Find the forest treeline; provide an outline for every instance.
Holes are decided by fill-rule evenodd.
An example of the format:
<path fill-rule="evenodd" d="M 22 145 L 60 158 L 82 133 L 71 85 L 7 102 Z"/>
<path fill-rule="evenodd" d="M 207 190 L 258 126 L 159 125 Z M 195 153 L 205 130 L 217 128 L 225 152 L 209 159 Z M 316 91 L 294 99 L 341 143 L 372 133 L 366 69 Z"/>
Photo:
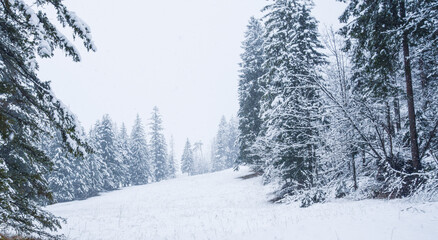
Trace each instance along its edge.
<path fill-rule="evenodd" d="M 92 149 L 85 157 L 76 157 L 63 149 L 60 134 L 56 134 L 54 138 L 48 137 L 41 140 L 41 147 L 54 164 L 52 171 L 45 175 L 52 193 L 54 202 L 61 202 L 87 198 L 96 195 L 100 192 L 113 190 L 128 186 L 139 185 L 155 182 L 175 177 L 176 167 L 173 140 L 168 144 L 165 139 L 163 132 L 162 119 L 157 106 L 152 112 L 148 129 L 143 124 L 141 118 L 137 115 L 130 134 L 123 123 L 119 129 L 108 115 L 104 115 L 101 120 L 97 121 L 88 134 L 82 137 Z"/>
<path fill-rule="evenodd" d="M 162 118 L 157 107 L 154 107 L 147 128 L 138 114 L 129 135 L 125 123 L 118 127 L 116 123 L 112 121 L 110 115 L 104 115 L 101 120 L 97 121 L 87 134 L 82 132 L 82 137 L 91 149 L 90 153 L 79 157 L 65 150 L 62 145 L 62 140 L 59 133 L 54 136 L 41 139 L 41 148 L 53 163 L 53 167 L 44 176 L 48 183 L 49 190 L 52 194 L 52 199 L 42 199 L 42 204 L 49 204 L 68 201 L 85 199 L 97 195 L 101 192 L 110 191 L 130 186 L 147 184 L 173 178 L 178 174 L 194 175 L 223 170 L 233 166 L 238 153 L 237 142 L 237 122 L 232 118 L 228 123 L 223 116 L 219 125 L 217 135 L 212 145 L 212 153 L 210 162 L 206 157 L 202 148 L 203 144 L 200 140 L 193 144 L 187 139 L 179 162 L 175 153 L 173 135 L 168 143 L 163 133 L 163 125 Z"/>
<path fill-rule="evenodd" d="M 329 198 L 342 197 L 350 195 L 362 198 L 392 198 L 409 196 L 420 191 L 435 195 L 438 187 L 437 154 L 438 103 L 437 99 L 438 85 L 438 2 L 429 0 L 409 1 L 399 0 L 347 1 L 347 7 L 339 18 L 344 26 L 338 30 L 328 29 L 320 36 L 317 20 L 311 15 L 312 1 L 302 0 L 275 0 L 263 9 L 264 15 L 262 19 L 251 18 L 242 45 L 243 49 L 239 87 L 239 163 L 250 164 L 257 171 L 262 171 L 266 182 L 277 181 L 280 185 L 273 201 L 300 201 L 302 206 L 308 206 L 315 202 L 322 202 Z"/>

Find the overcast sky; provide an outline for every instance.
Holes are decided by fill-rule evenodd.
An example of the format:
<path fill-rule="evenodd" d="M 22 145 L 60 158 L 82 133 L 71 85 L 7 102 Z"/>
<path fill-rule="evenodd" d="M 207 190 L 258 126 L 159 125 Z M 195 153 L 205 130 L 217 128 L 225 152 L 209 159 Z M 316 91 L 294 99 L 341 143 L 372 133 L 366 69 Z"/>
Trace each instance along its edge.
<path fill-rule="evenodd" d="M 216 132 L 219 121 L 222 115 L 229 117 L 236 114 L 238 109 L 237 94 L 239 56 L 244 32 L 248 21 L 251 16 L 261 17 L 260 9 L 268 2 L 264 0 L 174 0 L 158 1 L 130 0 L 119 1 L 113 0 L 65 0 L 66 5 L 90 25 L 95 43 L 98 49 L 97 53 L 87 53 L 80 44 L 76 47 L 82 51 L 82 62 L 74 63 L 59 52 L 54 58 L 40 61 L 40 79 L 52 81 L 52 87 L 55 93 L 77 116 L 87 131 L 103 114 L 108 114 L 119 124 L 123 122 L 130 129 L 138 112 L 146 125 L 149 121 L 153 106 L 158 106 L 163 116 L 166 137 L 174 135 L 176 150 L 179 158 L 186 138 L 196 141 L 202 140 L 207 148 Z M 314 14 L 321 24 L 338 26 L 338 17 L 342 12 L 344 4 L 331 0 L 316 0 Z M 204 152 L 210 151 L 204 148 Z"/>

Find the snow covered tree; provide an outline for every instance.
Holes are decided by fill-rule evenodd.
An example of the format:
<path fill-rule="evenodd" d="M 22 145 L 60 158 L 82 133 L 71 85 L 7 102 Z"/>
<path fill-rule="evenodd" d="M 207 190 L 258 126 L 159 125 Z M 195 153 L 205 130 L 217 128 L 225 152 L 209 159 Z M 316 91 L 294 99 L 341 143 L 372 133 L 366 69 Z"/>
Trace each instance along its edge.
<path fill-rule="evenodd" d="M 170 137 L 169 146 L 169 150 L 168 159 L 167 161 L 168 165 L 167 170 L 168 170 L 167 174 L 168 178 L 173 178 L 176 176 L 177 170 L 177 165 L 175 159 L 174 145 L 174 141 L 173 136 Z"/>
<path fill-rule="evenodd" d="M 96 194 L 101 191 L 105 191 L 105 185 L 111 185 L 109 179 L 111 178 L 109 169 L 102 157 L 101 150 L 99 143 L 100 138 L 98 134 L 98 129 L 100 125 L 100 121 L 97 121 L 94 126 L 90 130 L 88 140 L 88 142 L 93 149 L 93 153 L 88 155 L 86 158 L 86 160 L 89 165 L 90 174 L 91 182 L 91 186 L 92 192 L 89 194 Z"/>
<path fill-rule="evenodd" d="M 279 194 L 281 198 L 297 189 L 313 187 L 315 165 L 318 160 L 316 155 L 319 144 L 318 129 L 320 118 L 320 107 L 321 101 L 317 88 L 320 78 L 316 71 L 319 66 L 324 63 L 323 55 L 319 52 L 321 45 L 318 39 L 317 22 L 310 14 L 311 1 L 289 0 L 279 0 L 265 7 L 265 26 L 266 31 L 264 46 L 265 60 L 263 66 L 269 70 L 262 78 L 266 91 L 262 99 L 263 127 L 263 135 L 259 136 L 257 148 L 265 163 L 266 172 L 265 176 L 269 178 L 271 174 L 280 175 L 285 182 Z"/>
<path fill-rule="evenodd" d="M 131 133 L 130 142 L 131 161 L 129 165 L 131 179 L 131 184 L 136 185 L 146 184 L 153 181 L 153 176 L 150 157 L 148 149 L 145 131 L 139 115 L 138 114 Z"/>
<path fill-rule="evenodd" d="M 436 79 L 436 59 L 437 55 L 436 46 L 437 39 L 436 30 L 437 17 L 433 14 L 436 10 L 437 5 L 435 1 L 412 1 L 398 0 L 388 1 L 380 0 L 371 2 L 351 1 L 340 19 L 344 22 L 352 22 L 342 29 L 342 34 L 347 40 L 346 50 L 352 53 L 352 59 L 354 70 L 353 80 L 356 86 L 358 105 L 362 110 L 361 115 L 373 126 L 370 131 L 369 125 L 362 121 L 367 128 L 362 129 L 366 150 L 371 152 L 370 156 L 379 166 L 376 178 L 383 182 L 381 192 L 386 195 L 389 191 L 393 195 L 409 195 L 420 180 L 416 172 L 421 171 L 423 162 L 433 163 L 430 147 L 437 143 L 436 136 L 438 121 L 430 116 L 436 116 L 438 108 L 433 102 L 429 91 L 436 91 L 436 85 L 432 79 Z M 402 182 L 398 190 L 390 189 L 391 182 Z M 405 105 L 399 100 L 407 99 Z"/>
<path fill-rule="evenodd" d="M 124 168 L 122 182 L 123 180 L 123 186 L 128 186 L 131 184 L 130 180 L 129 165 L 131 162 L 131 155 L 129 142 L 129 138 L 126 127 L 124 123 L 123 122 L 117 138 L 118 144 L 118 154 L 120 158 Z"/>
<path fill-rule="evenodd" d="M 323 37 L 323 42 L 325 47 L 328 51 L 328 57 L 329 63 L 324 68 L 325 82 L 322 88 L 323 92 L 324 106 L 333 106 L 324 110 L 323 119 L 324 117 L 323 128 L 320 133 L 324 145 L 318 150 L 322 160 L 318 163 L 319 181 L 334 186 L 336 193 L 335 197 L 343 197 L 352 190 L 358 190 L 358 183 L 360 178 L 367 178 L 362 182 L 372 182 L 366 169 L 369 169 L 370 162 L 364 162 L 365 155 L 364 142 L 357 133 L 357 129 L 362 129 L 361 122 L 363 118 L 360 113 L 355 101 L 354 88 L 354 84 L 351 77 L 351 67 L 350 60 L 347 53 L 342 51 L 345 39 L 338 35 L 331 27 Z"/>
<path fill-rule="evenodd" d="M 242 44 L 242 47 L 244 51 L 241 55 L 242 62 L 240 64 L 239 95 L 239 110 L 238 114 L 239 126 L 239 156 L 235 164 L 246 163 L 253 164 L 257 163 L 258 159 L 251 151 L 251 147 L 254 143 L 260 131 L 261 124 L 262 122 L 260 118 L 260 103 L 263 93 L 259 79 L 266 73 L 262 65 L 263 61 L 263 40 L 264 30 L 262 25 L 258 19 L 251 17 L 245 33 L 245 39 Z"/>
<path fill-rule="evenodd" d="M 114 131 L 112 122 L 109 115 L 104 115 L 101 121 L 97 126 L 95 132 L 96 130 L 95 142 L 97 149 L 98 153 L 100 157 L 107 167 L 107 169 L 109 176 L 105 180 L 103 188 L 106 190 L 113 190 L 118 188 L 122 185 L 124 172 L 124 168 L 122 160 L 119 158 L 115 133 Z"/>
<path fill-rule="evenodd" d="M 48 181 L 50 190 L 53 194 L 53 201 L 58 202 L 71 201 L 77 199 L 83 199 L 89 196 L 90 189 L 89 188 L 91 184 L 88 165 L 84 158 L 75 156 L 62 147 L 62 140 L 60 134 L 58 133 L 52 138 L 43 137 L 42 142 L 42 148 L 54 163 L 53 169 L 54 170 L 45 175 Z"/>
<path fill-rule="evenodd" d="M 152 163 L 154 167 L 154 175 L 156 181 L 160 181 L 166 179 L 168 176 L 168 169 L 167 146 L 163 132 L 162 121 L 161 116 L 157 107 L 154 107 L 151 118 L 150 128 L 151 132 L 150 145 L 150 154 Z"/>
<path fill-rule="evenodd" d="M 210 168 L 209 163 L 205 158 L 202 146 L 204 146 L 203 145 L 202 141 L 198 141 L 193 144 L 193 153 L 195 174 L 201 174 L 206 173 L 210 171 Z"/>
<path fill-rule="evenodd" d="M 185 173 L 189 175 L 193 175 L 195 170 L 194 167 L 194 161 L 192 147 L 190 143 L 189 139 L 187 139 L 183 152 L 183 154 L 181 160 L 181 167 L 182 173 Z"/>
<path fill-rule="evenodd" d="M 68 153 L 62 147 L 60 137 L 56 136 L 57 139 L 46 139 L 42 141 L 43 145 L 42 149 L 43 149 L 50 158 L 54 164 L 53 170 L 46 176 L 49 184 L 49 187 L 53 194 L 53 198 L 55 202 L 64 201 L 70 201 L 75 199 L 74 191 L 74 187 L 72 185 L 72 177 L 74 169 L 74 163 Z"/>
<path fill-rule="evenodd" d="M 228 123 L 223 115 L 221 119 L 218 129 L 218 131 L 214 141 L 212 160 L 212 171 L 218 171 L 229 168 L 235 166 L 236 160 L 238 156 L 239 152 L 238 141 L 238 125 L 237 121 L 232 117 Z"/>
<path fill-rule="evenodd" d="M 70 11 L 59 1 L 34 1 L 32 5 L 28 1 L 14 0 L 2 0 L 0 6 L 0 139 L 0 184 L 3 189 L 0 200 L 0 229 L 8 228 L 25 236 L 33 234 L 48 239 L 57 237 L 47 231 L 55 230 L 60 227 L 59 221 L 51 214 L 41 209 L 35 200 L 44 198 L 50 201 L 52 197 L 48 189 L 48 184 L 43 175 L 51 170 L 53 163 L 39 147 L 40 138 L 36 136 L 51 135 L 52 127 L 60 132 L 63 146 L 71 152 L 77 155 L 82 155 L 84 143 L 78 135 L 78 128 L 76 119 L 51 92 L 49 83 L 38 79 L 36 72 L 38 68 L 35 56 L 46 57 L 52 57 L 54 49 L 59 48 L 76 61 L 80 60 L 79 54 L 74 46 L 59 30 L 50 19 L 57 19 L 64 26 L 72 29 L 75 36 L 82 40 L 87 50 L 96 50 L 91 38 L 90 29 L 75 13 Z M 48 9 L 55 9 L 55 17 L 49 19 Z"/>
<path fill-rule="evenodd" d="M 228 136 L 228 124 L 225 117 L 223 116 L 222 116 L 218 129 L 218 131 L 215 139 L 216 141 L 215 148 L 214 157 L 212 160 L 212 171 L 219 171 L 227 168 L 228 166 L 228 143 L 229 145 Z"/>

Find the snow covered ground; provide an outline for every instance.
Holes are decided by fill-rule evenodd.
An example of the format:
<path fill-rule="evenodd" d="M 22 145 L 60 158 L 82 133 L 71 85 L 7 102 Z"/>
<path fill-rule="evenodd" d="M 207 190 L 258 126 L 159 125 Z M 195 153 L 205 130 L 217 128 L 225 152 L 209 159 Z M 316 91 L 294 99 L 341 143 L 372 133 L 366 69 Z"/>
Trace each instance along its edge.
<path fill-rule="evenodd" d="M 165 239 L 216 239 L 221 240 L 230 239 L 242 239 L 255 240 L 259 239 L 328 240 L 334 239 L 357 240 L 391 240 L 409 240 L 416 239 L 429 240 L 438 239 L 438 203 L 414 203 L 404 200 L 387 201 L 381 200 L 351 201 L 345 200 L 315 205 L 304 209 L 291 205 L 271 204 L 267 202 L 270 187 L 262 186 L 259 178 L 243 180 L 238 177 L 249 174 L 249 169 L 244 168 L 237 173 L 231 170 L 190 177 L 184 177 L 147 185 L 131 187 L 108 193 L 87 200 L 64 203 L 48 206 L 48 210 L 69 220 L 62 231 L 69 239 L 87 240 L 108 239 L 154 240 Z"/>

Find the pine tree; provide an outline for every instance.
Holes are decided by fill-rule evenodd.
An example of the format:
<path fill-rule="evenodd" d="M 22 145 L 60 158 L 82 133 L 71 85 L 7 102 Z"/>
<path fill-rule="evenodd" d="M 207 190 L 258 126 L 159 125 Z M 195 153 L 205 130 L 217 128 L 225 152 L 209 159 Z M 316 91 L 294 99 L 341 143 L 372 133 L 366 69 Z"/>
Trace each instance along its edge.
<path fill-rule="evenodd" d="M 229 145 L 228 136 L 228 124 L 225 117 L 223 116 L 222 116 L 218 129 L 218 131 L 215 139 L 216 141 L 214 156 L 212 164 L 212 170 L 215 171 L 219 171 L 227 168 L 229 163 L 229 148 L 228 143 Z"/>
<path fill-rule="evenodd" d="M 7 227 L 24 235 L 36 235 L 48 239 L 57 237 L 47 231 L 55 230 L 60 227 L 59 221 L 51 214 L 41 209 L 37 203 L 38 198 L 50 201 L 52 197 L 48 189 L 48 184 L 43 175 L 50 171 L 53 163 L 40 148 L 40 137 L 50 135 L 53 128 L 61 133 L 62 144 L 65 148 L 79 156 L 83 154 L 85 143 L 79 138 L 77 120 L 73 116 L 54 95 L 51 91 L 49 83 L 41 81 L 36 74 L 38 67 L 36 60 L 36 55 L 43 57 L 51 57 L 55 48 L 60 48 L 75 61 L 80 61 L 79 53 L 71 42 L 64 36 L 47 16 L 48 9 L 55 9 L 58 21 L 64 26 L 71 28 L 74 35 L 83 41 L 87 50 L 96 50 L 92 41 L 89 27 L 72 12 L 67 9 L 60 1 L 52 1 L 42 0 L 29 6 L 25 1 L 1 1 L 0 12 L 0 93 L 2 97 L 0 101 L 0 170 L 2 194 L 0 201 L 1 228 Z"/>
<path fill-rule="evenodd" d="M 42 138 L 42 148 L 50 158 L 54 164 L 53 171 L 46 174 L 46 178 L 48 181 L 50 190 L 53 194 L 53 200 L 56 202 L 60 202 L 69 201 L 77 199 L 83 199 L 88 197 L 90 182 L 89 170 L 85 159 L 81 157 L 77 157 L 65 150 L 62 146 L 62 140 L 60 134 L 58 133 L 52 138 Z"/>
<path fill-rule="evenodd" d="M 53 139 L 47 138 L 42 140 L 43 145 L 42 148 L 50 158 L 54 164 L 53 170 L 46 176 L 49 184 L 49 187 L 53 194 L 53 198 L 55 202 L 70 201 L 75 199 L 74 192 L 74 188 L 72 185 L 71 177 L 73 176 L 74 162 L 70 160 L 71 158 L 62 146 L 62 141 L 59 135 Z"/>
<path fill-rule="evenodd" d="M 271 174 L 280 175 L 284 180 L 284 184 L 280 193 L 280 197 L 290 193 L 297 189 L 313 187 L 315 165 L 317 161 L 316 151 L 319 145 L 318 140 L 318 128 L 320 117 L 320 99 L 317 87 L 320 79 L 316 72 L 317 67 L 324 63 L 323 57 L 319 50 L 321 46 L 318 37 L 316 20 L 310 14 L 311 1 L 287 0 L 278 0 L 266 7 L 265 24 L 266 33 L 264 46 L 265 60 L 263 66 L 270 70 L 262 78 L 266 91 L 263 97 L 262 110 L 264 119 L 263 134 L 258 139 L 258 149 L 265 162 L 266 178 Z"/>
<path fill-rule="evenodd" d="M 108 172 L 108 176 L 105 180 L 103 188 L 106 190 L 113 190 L 118 188 L 122 185 L 123 171 L 123 163 L 119 157 L 117 153 L 117 144 L 112 122 L 109 115 L 104 115 L 101 121 L 97 126 L 96 131 L 96 135 L 95 139 L 98 153 L 100 157 L 105 164 Z"/>
<path fill-rule="evenodd" d="M 111 185 L 111 182 L 109 182 L 111 176 L 105 161 L 103 160 L 102 155 L 101 148 L 99 143 L 100 139 L 98 132 L 101 123 L 98 120 L 90 130 L 89 134 L 88 141 L 93 150 L 93 153 L 87 156 L 86 160 L 89 164 L 91 183 L 90 191 L 91 189 L 90 195 L 97 194 L 97 193 L 105 190 L 105 185 Z"/>
<path fill-rule="evenodd" d="M 137 115 L 131 134 L 130 143 L 131 161 L 129 166 L 131 177 L 131 184 L 136 185 L 146 184 L 154 180 L 153 179 L 150 157 L 147 144 L 146 135 L 139 115 Z"/>
<path fill-rule="evenodd" d="M 168 161 L 167 160 L 168 164 L 167 170 L 168 168 L 168 172 L 167 174 L 168 178 L 174 178 L 176 177 L 177 169 L 177 165 L 175 159 L 174 145 L 174 141 L 173 136 L 171 136 L 169 144 L 169 148 Z"/>
<path fill-rule="evenodd" d="M 183 154 L 181 160 L 181 167 L 182 173 L 185 173 L 189 175 L 193 175 L 195 170 L 194 167 L 194 161 L 192 148 L 190 142 L 188 138 L 187 140 L 184 149 Z"/>
<path fill-rule="evenodd" d="M 259 20 L 253 17 L 251 17 L 245 33 L 245 39 L 242 45 L 244 52 L 241 56 L 239 87 L 239 110 L 238 115 L 239 119 L 239 156 L 235 164 L 245 163 L 254 164 L 258 162 L 258 158 L 251 151 L 251 147 L 254 143 L 260 131 L 261 124 L 262 122 L 260 118 L 260 103 L 263 92 L 261 88 L 259 78 L 265 74 L 265 70 L 262 66 L 263 61 L 263 36 L 264 32 L 263 27 Z"/>
<path fill-rule="evenodd" d="M 154 107 L 151 118 L 150 131 L 151 129 L 150 150 L 150 154 L 152 162 L 154 166 L 154 170 L 155 181 L 159 181 L 163 180 L 167 178 L 169 169 L 168 170 L 167 145 L 164 137 L 162 125 L 162 120 L 157 107 Z"/>
<path fill-rule="evenodd" d="M 126 127 L 124 123 L 123 122 L 118 135 L 118 153 L 122 163 L 123 163 L 123 175 L 122 173 L 123 179 L 122 177 L 123 186 L 128 186 L 131 184 L 130 180 L 129 165 L 132 161 L 131 156 L 129 141 L 129 139 Z"/>

